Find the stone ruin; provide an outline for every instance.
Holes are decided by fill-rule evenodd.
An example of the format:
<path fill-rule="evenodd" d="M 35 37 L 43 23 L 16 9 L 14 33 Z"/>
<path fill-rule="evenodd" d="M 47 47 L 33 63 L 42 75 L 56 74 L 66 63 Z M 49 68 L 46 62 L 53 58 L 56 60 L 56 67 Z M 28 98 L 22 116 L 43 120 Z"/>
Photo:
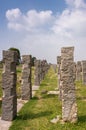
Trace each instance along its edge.
<path fill-rule="evenodd" d="M 34 85 L 36 86 L 40 86 L 40 60 L 37 60 L 36 58 L 34 65 L 35 63 L 35 68 L 34 72 L 35 70 L 34 75 Z"/>
<path fill-rule="evenodd" d="M 58 73 L 57 71 L 58 79 L 58 84 L 59 94 L 59 98 L 61 101 L 62 97 L 62 91 L 61 80 L 60 76 L 61 78 L 60 66 L 61 68 L 61 56 L 57 56 L 57 61 Z"/>
<path fill-rule="evenodd" d="M 31 55 L 23 55 L 22 58 L 22 76 L 21 89 L 21 96 L 22 100 L 30 100 L 32 97 L 32 90 L 31 77 Z"/>
<path fill-rule="evenodd" d="M 34 78 L 34 85 L 36 86 L 40 86 L 41 81 L 42 81 L 47 73 L 50 66 L 49 65 L 46 60 L 41 60 L 43 61 L 39 60 L 36 59 L 34 65 L 35 63 L 35 67 Z"/>
<path fill-rule="evenodd" d="M 43 80 L 48 71 L 49 67 L 49 66 L 46 60 L 42 60 L 42 80 Z"/>
<path fill-rule="evenodd" d="M 84 61 L 86 60 L 82 61 L 82 82 L 85 86 L 86 84 L 86 61 Z"/>
<path fill-rule="evenodd" d="M 69 122 L 73 123 L 77 122 L 77 106 L 76 101 L 75 86 L 74 82 L 75 80 L 75 69 L 74 58 L 73 54 L 74 56 L 73 52 L 74 54 L 74 47 L 63 47 L 61 50 L 61 74 L 62 90 L 62 118 L 64 122 L 70 121 Z"/>
<path fill-rule="evenodd" d="M 77 61 L 76 66 L 76 81 L 80 81 L 82 78 L 81 72 L 82 74 L 82 68 L 81 61 Z"/>
<path fill-rule="evenodd" d="M 58 83 L 59 92 L 60 90 L 59 96 L 62 101 L 62 118 L 65 123 L 67 121 L 75 123 L 77 120 L 77 108 L 75 90 L 75 83 L 74 85 L 76 75 L 74 59 L 73 52 L 74 54 L 74 47 L 65 47 L 61 49 L 61 56 L 57 56 L 58 76 L 59 85 Z M 3 58 L 4 68 L 2 76 L 2 87 L 3 91 L 2 104 L 2 119 L 5 120 L 10 121 L 14 119 L 17 115 L 17 103 L 16 86 L 16 82 L 17 78 L 16 73 L 17 53 L 14 51 L 3 51 Z M 22 77 L 21 90 L 21 94 L 22 100 L 28 100 L 32 98 L 32 93 L 31 74 L 31 55 L 23 55 L 22 58 Z M 36 60 L 35 63 L 35 77 L 34 81 L 35 85 L 40 86 L 40 82 L 43 80 L 49 68 L 49 67 L 48 63 L 44 60 L 43 61 L 39 60 Z M 82 71 L 83 83 L 86 84 L 86 65 L 86 61 L 82 61 Z M 81 75 L 81 70 L 79 62 L 78 62 L 76 66 L 77 66 L 77 74 L 80 73 Z M 78 81 L 80 78 L 77 77 Z"/>
<path fill-rule="evenodd" d="M 3 62 L 4 66 L 2 76 L 2 87 L 3 91 L 2 104 L 2 120 L 10 121 L 14 119 L 17 115 L 17 102 L 16 87 L 16 81 L 17 79 L 16 70 L 17 54 L 15 51 L 11 51 L 10 50 L 6 51 L 3 51 Z"/>

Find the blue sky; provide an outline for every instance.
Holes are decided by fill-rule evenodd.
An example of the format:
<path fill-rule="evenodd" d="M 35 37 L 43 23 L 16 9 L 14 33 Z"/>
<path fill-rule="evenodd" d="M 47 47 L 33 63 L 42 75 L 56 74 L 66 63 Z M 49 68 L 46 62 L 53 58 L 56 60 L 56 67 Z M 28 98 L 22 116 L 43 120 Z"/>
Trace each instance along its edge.
<path fill-rule="evenodd" d="M 56 57 L 61 54 L 60 53 L 61 47 L 68 46 L 74 46 L 75 48 L 75 60 L 85 60 L 86 58 L 86 7 L 86 0 L 45 0 L 47 1 L 39 0 L 0 0 L 0 60 L 2 57 L 2 50 L 6 50 L 10 48 L 11 47 L 15 47 L 19 49 L 21 53 L 21 55 L 26 54 L 31 54 L 31 55 L 36 57 L 39 59 L 47 59 L 48 62 L 56 63 Z"/>

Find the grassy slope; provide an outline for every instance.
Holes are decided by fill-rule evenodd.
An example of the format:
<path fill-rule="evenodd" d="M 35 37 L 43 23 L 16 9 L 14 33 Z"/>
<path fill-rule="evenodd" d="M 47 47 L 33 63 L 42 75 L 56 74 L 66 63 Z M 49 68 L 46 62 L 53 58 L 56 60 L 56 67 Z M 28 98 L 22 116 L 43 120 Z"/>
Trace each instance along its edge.
<path fill-rule="evenodd" d="M 13 125 L 10 128 L 10 130 L 86 130 L 86 101 L 84 100 L 86 96 L 86 86 L 82 85 L 81 82 L 77 82 L 76 84 L 77 88 L 77 94 L 78 112 L 78 123 L 74 124 L 66 123 L 63 125 L 59 124 L 61 123 L 54 124 L 50 123 L 50 120 L 54 118 L 57 115 L 61 115 L 61 102 L 59 101 L 57 96 L 53 95 L 41 94 L 42 90 L 54 90 L 56 88 L 57 84 L 57 78 L 56 73 L 55 75 L 52 69 L 51 69 L 48 74 L 45 78 L 43 82 L 41 84 L 40 90 L 37 92 L 35 97 L 29 102 L 25 104 L 25 105 L 18 114 L 18 117 L 13 121 Z"/>
<path fill-rule="evenodd" d="M 11 126 L 10 130 L 86 130 L 86 87 L 84 84 L 83 86 L 81 82 L 76 82 L 77 90 L 77 95 L 78 113 L 78 123 L 74 124 L 66 123 L 65 125 L 61 125 L 60 123 L 55 124 L 51 124 L 50 121 L 53 118 L 57 115 L 61 114 L 61 103 L 58 99 L 57 96 L 51 95 L 53 96 L 49 96 L 45 94 L 41 94 L 41 91 L 44 90 L 54 90 L 56 88 L 57 84 L 57 77 L 54 73 L 52 69 L 51 69 L 48 74 L 45 78 L 44 80 L 41 84 L 40 90 L 38 91 L 36 95 L 30 102 L 25 105 L 19 113 L 17 118 L 14 121 L 12 127 Z M 20 83 L 18 79 L 17 84 L 18 97 L 19 95 L 20 97 L 20 87 L 19 89 Z M 2 96 L 1 85 L 1 75 L 2 71 L 0 68 L 0 97 Z M 17 67 L 18 77 L 21 77 L 21 67 L 19 67 L 18 69 Z M 0 108 L 1 108 L 1 100 L 0 102 Z M 0 113 L 1 113 L 1 109 L 0 109 Z M 33 80 L 33 77 L 32 78 Z"/>

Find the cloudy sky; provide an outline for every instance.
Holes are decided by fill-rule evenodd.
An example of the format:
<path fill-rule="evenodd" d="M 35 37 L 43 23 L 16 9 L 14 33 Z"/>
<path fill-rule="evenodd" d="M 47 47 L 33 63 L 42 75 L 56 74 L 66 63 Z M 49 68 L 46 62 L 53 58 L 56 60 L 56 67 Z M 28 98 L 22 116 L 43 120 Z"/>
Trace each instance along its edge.
<path fill-rule="evenodd" d="M 36 0 L 0 0 L 0 60 L 2 57 L 2 50 L 6 50 L 10 48 L 10 47 L 14 47 L 19 49 L 21 53 L 21 55 L 26 54 L 31 54 L 31 55 L 36 57 L 39 59 L 47 59 L 47 61 L 52 63 L 56 63 L 56 57 L 61 54 L 60 53 L 61 47 L 70 46 L 74 46 L 75 48 L 75 60 L 86 60 L 86 0 Z"/>

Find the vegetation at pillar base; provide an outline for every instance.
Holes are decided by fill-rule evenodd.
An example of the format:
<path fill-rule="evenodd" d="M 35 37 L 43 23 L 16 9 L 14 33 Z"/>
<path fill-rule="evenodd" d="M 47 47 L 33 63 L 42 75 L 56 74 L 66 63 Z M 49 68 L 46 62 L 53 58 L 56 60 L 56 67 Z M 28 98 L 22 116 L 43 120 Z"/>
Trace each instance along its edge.
<path fill-rule="evenodd" d="M 47 93 L 44 93 L 43 95 L 42 91 L 47 90 L 45 91 L 55 90 L 55 89 L 57 86 L 57 75 L 52 68 L 51 68 L 45 78 L 42 82 L 40 86 L 40 90 L 36 93 L 35 97 L 34 97 L 27 103 L 24 106 L 20 111 L 18 114 L 17 118 L 14 120 L 12 125 L 9 130 L 86 130 L 86 86 L 81 84 L 83 83 L 81 81 L 76 83 L 76 88 L 77 92 L 76 93 L 77 97 L 78 111 L 78 122 L 75 124 L 67 123 L 63 124 L 59 124 L 61 123 L 59 122 L 55 124 L 53 124 L 49 121 L 54 118 L 58 115 L 61 115 L 61 102 L 59 100 L 57 95 L 47 95 Z"/>
<path fill-rule="evenodd" d="M 32 57 L 31 66 L 34 66 L 34 63 L 36 59 L 36 57 Z"/>
<path fill-rule="evenodd" d="M 17 61 L 17 65 L 19 65 L 21 60 L 20 51 L 19 49 L 12 47 L 7 50 L 16 51 L 17 53 L 17 59 L 18 57 Z"/>

